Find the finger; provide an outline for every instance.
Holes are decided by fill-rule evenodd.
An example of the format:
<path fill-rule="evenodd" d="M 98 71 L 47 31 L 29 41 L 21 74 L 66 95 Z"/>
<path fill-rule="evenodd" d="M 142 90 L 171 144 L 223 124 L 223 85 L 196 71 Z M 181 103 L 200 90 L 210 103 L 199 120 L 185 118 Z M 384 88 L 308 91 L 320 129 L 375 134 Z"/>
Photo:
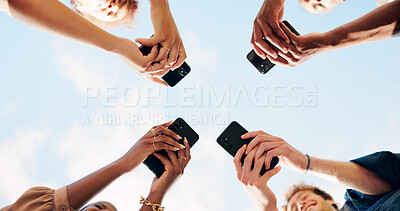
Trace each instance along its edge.
<path fill-rule="evenodd" d="M 159 127 L 155 128 L 156 135 L 166 135 L 176 140 L 180 140 L 183 138 L 171 130 L 162 126 L 157 126 Z M 185 147 L 182 145 L 181 145 L 183 150 Z"/>
<path fill-rule="evenodd" d="M 155 127 L 156 128 L 157 127 L 161 127 L 159 126 L 164 127 L 168 127 L 173 124 L 173 121 L 169 121 L 169 122 L 164 123 Z"/>
<path fill-rule="evenodd" d="M 270 168 L 270 164 L 273 158 L 274 157 L 278 157 L 282 154 L 282 150 L 278 147 L 278 148 L 273 149 L 269 151 L 265 152 L 265 163 L 266 169 L 269 169 Z"/>
<path fill-rule="evenodd" d="M 182 65 L 185 60 L 187 57 L 187 55 L 184 46 L 183 48 L 183 44 L 181 44 L 181 49 L 180 49 L 178 54 L 178 58 L 175 64 L 172 65 L 174 66 L 170 67 L 174 70 Z"/>
<path fill-rule="evenodd" d="M 266 184 L 270 178 L 278 173 L 279 173 L 280 169 L 281 171 L 281 166 L 279 166 L 275 167 L 275 168 L 268 171 L 262 176 L 261 177 L 259 180 L 261 183 Z"/>
<path fill-rule="evenodd" d="M 245 145 L 243 145 L 236 153 L 236 154 L 233 161 L 234 163 L 237 174 L 238 180 L 241 180 L 242 173 L 243 169 L 242 166 L 241 159 L 247 146 Z"/>
<path fill-rule="evenodd" d="M 259 131 L 254 131 L 248 132 L 242 135 L 241 138 L 244 139 L 254 138 L 256 136 L 260 134 L 269 134 L 261 130 L 257 130 Z"/>
<path fill-rule="evenodd" d="M 267 142 L 280 141 L 281 139 L 279 138 L 266 133 L 264 134 L 260 134 L 258 135 L 250 141 L 248 149 L 246 150 L 247 154 L 256 146 L 262 143 L 263 142 Z"/>
<path fill-rule="evenodd" d="M 177 60 L 180 47 L 181 44 L 180 41 L 179 42 L 175 42 L 173 46 L 172 46 L 168 56 L 168 63 L 171 67 L 174 63 L 176 63 Z"/>
<path fill-rule="evenodd" d="M 277 142 L 263 142 L 265 143 L 261 143 L 257 151 L 256 150 L 255 158 L 256 160 L 260 158 L 264 153 L 265 152 L 266 152 L 273 149 L 278 147 L 281 146 L 281 143 Z"/>
<path fill-rule="evenodd" d="M 266 57 L 265 52 L 264 54 L 264 50 L 263 52 L 262 49 L 257 46 L 255 42 L 256 33 L 254 28 L 257 26 L 254 26 L 253 28 L 253 32 L 251 38 L 251 44 L 253 48 L 257 55 L 261 57 L 263 59 L 267 58 Z"/>
<path fill-rule="evenodd" d="M 275 64 L 281 65 L 283 66 L 287 66 L 289 64 L 288 61 L 287 61 L 281 57 L 279 55 L 277 58 L 273 58 L 268 55 L 267 56 L 267 57 L 270 61 L 271 62 Z"/>
<path fill-rule="evenodd" d="M 164 66 L 159 63 L 153 63 L 147 67 L 144 72 L 145 75 L 147 76 L 151 76 L 151 77 L 160 75 L 159 73 L 164 71 Z"/>
<path fill-rule="evenodd" d="M 297 35 L 296 35 L 290 31 L 290 30 L 286 25 L 281 22 L 279 24 L 280 27 L 292 42 L 295 43 L 297 40 Z"/>
<path fill-rule="evenodd" d="M 254 165 L 253 172 L 250 179 L 252 181 L 257 181 L 261 176 L 260 174 L 262 166 L 264 165 L 265 158 L 263 157 L 260 159 L 255 159 L 255 163 Z"/>
<path fill-rule="evenodd" d="M 170 137 L 166 135 L 158 135 L 160 136 L 155 136 L 154 138 L 156 142 L 162 142 L 170 145 L 176 148 L 180 149 L 184 149 L 185 147 L 185 146 L 180 144 L 176 141 Z"/>
<path fill-rule="evenodd" d="M 185 152 L 186 150 L 185 154 L 186 156 L 186 161 L 185 166 L 186 168 L 186 166 L 190 160 L 191 158 L 190 146 L 186 137 L 184 138 Z"/>
<path fill-rule="evenodd" d="M 265 54 L 261 55 L 260 56 L 265 59 L 267 55 L 268 54 L 273 57 L 278 57 L 277 52 L 276 52 L 267 44 L 263 38 L 265 35 L 260 27 L 255 25 L 254 28 L 254 36 L 255 34 L 254 41 L 255 45 L 263 51 L 264 53 Z"/>
<path fill-rule="evenodd" d="M 161 42 L 162 46 L 159 50 L 159 53 L 156 59 L 154 60 L 157 62 L 162 60 L 163 59 L 168 58 L 168 54 L 169 54 L 171 48 L 171 44 L 165 43 L 166 42 L 162 43 Z"/>
<path fill-rule="evenodd" d="M 152 154 L 154 155 L 162 162 L 164 166 L 171 166 L 172 164 L 169 159 L 159 153 L 156 152 Z"/>
<path fill-rule="evenodd" d="M 248 154 L 244 160 L 243 166 L 242 181 L 245 184 L 247 184 L 249 180 L 252 173 L 252 169 L 251 168 L 253 164 L 254 160 L 255 152 L 254 150 Z"/>
<path fill-rule="evenodd" d="M 185 165 L 186 154 L 185 150 L 179 150 L 177 154 L 177 156 L 179 164 L 182 168 L 182 170 Z"/>
<path fill-rule="evenodd" d="M 156 142 L 155 144 L 154 142 L 152 143 L 151 144 L 152 152 L 163 150 L 176 151 L 180 150 L 179 149 L 179 148 L 174 147 L 168 144 L 160 142 Z M 152 144 L 154 143 L 154 145 Z"/>
<path fill-rule="evenodd" d="M 179 165 L 177 156 L 175 152 L 167 150 L 167 153 L 170 160 L 173 165 L 175 166 Z"/>
<path fill-rule="evenodd" d="M 260 25 L 261 29 L 263 32 L 265 39 L 271 43 L 272 45 L 276 47 L 280 50 L 284 52 L 287 52 L 287 48 L 285 44 L 277 37 L 275 35 L 271 28 L 270 28 L 268 24 L 264 23 L 261 23 Z"/>
<path fill-rule="evenodd" d="M 285 33 L 280 26 L 281 22 L 284 25 L 281 21 L 274 21 L 272 25 L 271 26 L 273 30 L 273 32 L 281 38 L 281 40 L 285 41 L 288 45 L 290 43 L 290 39 L 289 38 Z"/>
<path fill-rule="evenodd" d="M 139 38 L 135 39 L 135 41 L 145 46 L 158 46 L 156 45 L 162 41 L 159 37 L 153 36 L 149 38 Z"/>
<path fill-rule="evenodd" d="M 294 66 L 294 64 L 295 64 L 300 60 L 296 58 L 289 52 L 288 53 L 278 52 L 279 56 L 285 60 L 287 61 L 287 62 L 290 66 Z"/>

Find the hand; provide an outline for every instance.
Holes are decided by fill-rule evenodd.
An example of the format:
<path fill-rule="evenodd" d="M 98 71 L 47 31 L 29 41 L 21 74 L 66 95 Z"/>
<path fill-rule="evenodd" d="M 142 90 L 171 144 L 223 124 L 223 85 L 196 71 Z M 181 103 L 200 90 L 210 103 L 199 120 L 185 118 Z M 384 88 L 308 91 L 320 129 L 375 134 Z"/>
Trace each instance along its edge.
<path fill-rule="evenodd" d="M 261 210 L 267 210 L 269 211 L 274 210 L 278 210 L 277 205 L 276 206 L 277 201 L 276 197 L 267 185 L 269 179 L 280 171 L 281 167 L 279 166 L 275 168 L 268 171 L 262 176 L 260 174 L 261 169 L 265 161 L 266 157 L 265 155 L 259 158 L 260 159 L 255 159 L 255 150 L 252 150 L 246 157 L 242 167 L 241 159 L 245 151 L 247 146 L 243 145 L 237 152 L 234 158 L 234 162 L 237 174 L 237 177 L 246 191 Z M 254 161 L 254 167 L 252 171 L 251 167 Z"/>
<path fill-rule="evenodd" d="M 175 140 L 181 140 L 181 137 L 170 130 L 166 128 L 172 124 L 172 122 L 168 122 L 161 125 L 155 126 L 134 144 L 130 150 L 122 157 L 117 161 L 124 168 L 124 172 L 128 172 L 136 167 L 145 160 L 148 156 L 156 151 L 161 150 L 177 151 L 186 148 Z"/>
<path fill-rule="evenodd" d="M 298 36 L 294 34 L 283 24 L 281 24 L 281 27 L 284 31 L 286 35 L 290 38 L 291 42 L 288 46 L 289 49 L 287 53 L 281 52 L 283 51 L 278 51 L 278 57 L 276 58 L 267 55 L 268 59 L 273 63 L 285 66 L 293 67 L 311 58 L 316 55 L 321 53 L 328 49 L 325 47 L 328 46 L 327 42 L 329 40 L 325 33 L 320 33 L 316 32 L 312 33 L 302 36 Z"/>
<path fill-rule="evenodd" d="M 273 136 L 263 131 L 252 131 L 254 132 L 249 132 L 241 136 L 242 139 L 246 139 L 253 138 L 253 139 L 249 144 L 246 150 L 246 154 L 248 155 L 253 152 L 255 152 L 255 159 L 258 160 L 264 155 L 266 156 L 265 163 L 266 169 L 270 168 L 270 163 L 273 157 L 278 156 L 280 164 L 290 169 L 295 170 L 301 172 L 305 172 L 307 166 L 308 160 L 307 156 L 296 149 L 290 145 L 282 139 L 278 137 Z"/>
<path fill-rule="evenodd" d="M 126 63 L 136 72 L 140 75 L 145 77 L 151 81 L 160 85 L 167 86 L 167 84 L 158 77 L 155 77 L 161 74 L 163 75 L 165 71 L 164 64 L 166 62 L 153 63 L 158 54 L 158 50 L 157 46 L 153 46 L 152 50 L 148 55 L 144 56 L 137 45 L 132 41 L 128 39 L 124 38 L 117 38 L 117 47 L 113 51 Z"/>
<path fill-rule="evenodd" d="M 155 61 L 155 62 L 159 62 L 165 60 L 166 69 L 160 73 L 165 74 L 170 68 L 174 69 L 182 65 L 187 56 L 178 30 L 171 13 L 169 7 L 167 0 L 149 0 L 151 9 L 150 7 L 151 18 L 155 32 L 153 37 L 147 38 L 140 38 L 136 39 L 136 41 L 146 46 L 156 46 L 159 42 L 162 46 Z"/>
<path fill-rule="evenodd" d="M 280 26 L 284 11 L 284 0 L 265 0 L 254 22 L 253 32 L 252 36 L 251 43 L 256 53 L 265 60 L 267 53 L 270 57 L 277 58 L 278 56 L 278 51 L 274 50 L 274 47 L 285 53 L 289 52 L 287 46 L 290 42 L 288 37 L 281 28 Z M 268 45 L 267 40 L 272 46 Z M 267 39 L 265 40 L 263 38 Z"/>
<path fill-rule="evenodd" d="M 149 199 L 153 199 L 156 201 L 162 199 L 165 194 L 168 190 L 180 176 L 184 173 L 184 169 L 187 165 L 191 158 L 190 151 L 190 147 L 186 138 L 184 139 L 185 149 L 183 150 L 179 150 L 176 156 L 175 152 L 167 150 L 168 155 L 169 159 L 158 153 L 153 153 L 157 158 L 161 160 L 165 167 L 165 171 L 160 178 L 155 177 L 152 184 L 151 190 L 149 195 Z"/>

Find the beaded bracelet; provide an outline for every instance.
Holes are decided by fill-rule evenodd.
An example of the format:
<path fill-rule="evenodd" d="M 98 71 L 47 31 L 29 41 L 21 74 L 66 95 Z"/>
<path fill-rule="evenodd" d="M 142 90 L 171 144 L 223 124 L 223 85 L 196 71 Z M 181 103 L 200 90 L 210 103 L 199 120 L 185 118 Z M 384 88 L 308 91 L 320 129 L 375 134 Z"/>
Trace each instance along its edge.
<path fill-rule="evenodd" d="M 306 175 L 308 173 L 310 166 L 310 156 L 308 154 L 304 154 L 307 156 L 308 160 L 307 167 L 305 173 Z"/>
<path fill-rule="evenodd" d="M 163 206 L 162 208 L 160 204 L 154 204 L 150 202 L 145 198 L 144 199 L 141 195 L 141 199 L 139 203 L 142 204 L 149 206 L 151 206 L 153 210 L 154 211 L 164 211 L 165 208 Z"/>

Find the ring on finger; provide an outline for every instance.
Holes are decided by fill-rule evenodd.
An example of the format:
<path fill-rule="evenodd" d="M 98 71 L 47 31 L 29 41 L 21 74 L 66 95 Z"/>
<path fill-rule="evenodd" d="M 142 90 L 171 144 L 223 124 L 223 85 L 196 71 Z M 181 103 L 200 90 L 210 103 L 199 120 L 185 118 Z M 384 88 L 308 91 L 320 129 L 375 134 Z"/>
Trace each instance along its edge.
<path fill-rule="evenodd" d="M 151 65 L 152 69 L 151 77 L 154 77 L 154 72 L 155 70 L 153 65 Z M 153 130 L 154 130 L 154 129 L 153 128 Z"/>
<path fill-rule="evenodd" d="M 171 49 L 165 46 L 161 46 L 164 48 L 169 51 L 171 50 Z"/>
<path fill-rule="evenodd" d="M 153 127 L 151 130 L 151 133 L 152 131 L 154 138 L 156 135 L 156 131 Z"/>
<path fill-rule="evenodd" d="M 185 157 L 180 157 L 177 159 L 181 159 L 181 158 L 185 160 L 186 162 L 187 158 Z"/>
<path fill-rule="evenodd" d="M 157 152 L 154 141 L 152 144 L 155 152 L 156 150 Z"/>

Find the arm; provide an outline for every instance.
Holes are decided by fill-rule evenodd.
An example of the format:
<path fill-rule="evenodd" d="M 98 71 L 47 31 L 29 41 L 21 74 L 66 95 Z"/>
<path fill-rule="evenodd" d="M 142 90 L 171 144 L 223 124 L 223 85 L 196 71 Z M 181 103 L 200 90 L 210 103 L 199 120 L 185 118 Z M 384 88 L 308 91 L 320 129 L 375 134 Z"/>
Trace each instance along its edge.
<path fill-rule="evenodd" d="M 155 152 L 153 146 L 154 138 L 153 134 L 150 130 L 146 135 L 141 138 L 125 155 L 116 161 L 89 175 L 69 185 L 68 186 L 68 199 L 71 207 L 77 209 L 81 208 L 84 204 L 112 182 L 123 174 L 132 170 L 142 163 L 147 156 Z M 152 128 L 156 131 L 157 139 L 157 143 L 155 143 L 155 147 L 160 150 L 164 149 L 172 151 L 176 151 L 184 148 L 174 140 L 180 140 L 180 137 L 171 131 L 165 128 L 173 123 L 171 122 L 158 126 Z"/>
<path fill-rule="evenodd" d="M 151 19 L 153 26 L 155 32 L 153 37 L 147 39 L 145 38 L 139 38 L 135 40 L 144 45 L 149 46 L 153 46 L 159 43 L 163 46 L 160 51 L 155 61 L 160 63 L 165 64 L 166 68 L 156 76 L 161 76 L 167 71 L 171 68 L 174 69 L 182 65 L 187 56 L 177 27 L 171 13 L 169 6 L 168 0 L 149 0 L 150 7 L 150 11 Z"/>
<path fill-rule="evenodd" d="M 157 48 L 153 48 L 151 53 L 145 56 L 140 52 L 137 45 L 128 39 L 118 37 L 111 34 L 98 27 L 76 13 L 57 0 L 1 0 L 1 5 L 2 9 L 10 14 L 10 16 L 27 25 L 44 31 L 77 41 L 82 42 L 115 54 L 123 60 L 140 75 L 143 75 L 154 82 L 160 83 L 160 81 L 152 79 L 149 74 L 153 69 L 150 65 L 158 55 Z M 164 69 L 155 65 L 154 70 Z"/>
<path fill-rule="evenodd" d="M 284 24 L 280 24 L 282 28 L 289 37 L 292 42 L 289 46 L 289 53 L 279 52 L 278 60 L 268 56 L 274 63 L 290 66 L 294 66 L 303 62 L 314 56 L 319 54 L 336 50 L 347 47 L 391 38 L 395 36 L 399 33 L 400 26 L 399 22 L 400 16 L 400 0 L 397 0 L 383 5 L 363 16 L 357 19 L 325 33 L 312 33 L 302 36 L 297 36 L 290 32 L 290 31 Z"/>
<path fill-rule="evenodd" d="M 267 185 L 268 180 L 280 171 L 281 167 L 279 166 L 273 169 L 268 171 L 262 176 L 260 174 L 261 169 L 265 161 L 266 156 L 263 156 L 258 159 L 255 159 L 255 150 L 251 151 L 245 159 L 243 164 L 241 163 L 241 159 L 245 151 L 247 146 L 243 145 L 237 152 L 234 159 L 234 163 L 237 174 L 237 178 L 251 198 L 255 203 L 259 210 L 270 211 L 278 211 L 277 204 L 277 200 L 275 195 Z M 252 169 L 250 168 L 254 162 L 254 168 Z"/>
<path fill-rule="evenodd" d="M 371 195 L 378 195 L 390 191 L 391 189 L 390 183 L 385 180 L 375 173 L 352 162 L 346 162 L 326 160 L 311 157 L 309 172 L 320 177 L 344 184 L 358 191 Z M 273 136 L 262 131 L 256 131 L 247 133 L 242 136 L 242 139 L 254 138 L 249 144 L 245 154 L 249 154 L 254 148 L 256 152 L 255 157 L 257 159 L 265 153 L 266 157 L 265 164 L 267 169 L 268 168 L 273 157 L 278 156 L 282 165 L 290 169 L 300 172 L 305 172 L 307 167 L 308 160 L 307 156 L 290 145 L 287 142 L 280 138 Z"/>
<path fill-rule="evenodd" d="M 327 179 L 333 181 L 339 182 L 356 190 L 365 194 L 372 195 L 377 195 L 391 191 L 391 187 L 390 183 L 386 181 L 374 172 L 367 169 L 355 163 L 350 161 L 346 162 L 326 160 L 313 157 L 310 157 L 310 167 L 309 172 L 319 177 Z"/>
<path fill-rule="evenodd" d="M 169 159 L 158 153 L 154 153 L 155 156 L 161 160 L 164 165 L 166 170 L 160 178 L 154 178 L 150 191 L 147 197 L 148 201 L 154 204 L 161 204 L 164 197 L 166 193 L 169 189 L 174 183 L 183 173 L 184 169 L 187 165 L 191 158 L 190 151 L 190 147 L 185 137 L 184 142 L 185 146 L 185 150 L 179 150 L 177 157 L 175 152 L 167 151 Z M 143 205 L 139 211 L 153 211 L 152 207 L 147 205 Z"/>

